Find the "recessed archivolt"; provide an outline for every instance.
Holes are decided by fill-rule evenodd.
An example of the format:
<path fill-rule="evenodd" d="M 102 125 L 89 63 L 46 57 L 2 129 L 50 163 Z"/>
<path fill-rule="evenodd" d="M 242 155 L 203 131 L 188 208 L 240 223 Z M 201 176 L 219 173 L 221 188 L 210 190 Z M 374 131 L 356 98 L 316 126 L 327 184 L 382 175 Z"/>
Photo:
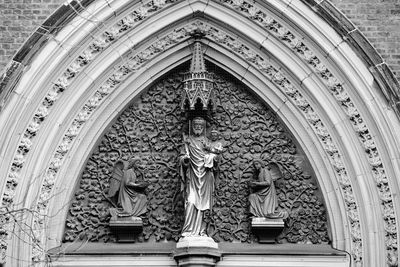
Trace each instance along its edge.
<path fill-rule="evenodd" d="M 388 252 L 388 264 L 397 264 L 397 227 L 396 218 L 394 212 L 394 203 L 388 180 L 387 175 L 373 137 L 363 117 L 357 108 L 355 103 L 350 97 L 348 93 L 348 89 L 326 66 L 325 60 L 318 57 L 309 47 L 287 28 L 282 25 L 278 19 L 272 17 L 263 11 L 261 6 L 257 6 L 257 3 L 250 3 L 242 0 L 232 1 L 222 1 L 228 3 L 235 3 L 231 7 L 242 13 L 250 19 L 265 28 L 272 34 L 281 40 L 304 60 L 311 68 L 325 83 L 330 92 L 344 112 L 353 127 L 356 134 L 364 148 L 370 165 L 371 170 L 376 181 L 376 188 L 381 201 L 382 217 L 384 222 L 386 247 Z M 334 152 L 331 158 L 334 165 L 343 164 L 338 159 L 339 155 Z M 354 229 L 353 236 L 358 235 L 358 229 Z M 310 123 L 315 125 L 311 120 Z"/>
<path fill-rule="evenodd" d="M 62 165 L 62 161 L 78 134 L 79 130 L 105 98 L 123 82 L 128 76 L 133 74 L 149 61 L 167 49 L 190 38 L 192 33 L 197 30 L 203 31 L 210 40 L 216 41 L 226 49 L 235 51 L 235 53 L 257 68 L 283 91 L 303 113 L 312 126 L 316 134 L 331 158 L 332 163 L 338 175 L 346 205 L 348 213 L 348 218 L 353 241 L 352 249 L 355 260 L 361 262 L 362 258 L 362 244 L 359 214 L 353 190 L 342 159 L 339 154 L 338 149 L 333 140 L 328 130 L 324 125 L 318 115 L 311 106 L 309 102 L 295 86 L 286 78 L 284 73 L 279 71 L 279 67 L 275 67 L 260 54 L 243 43 L 243 41 L 225 32 L 221 31 L 213 25 L 197 20 L 173 31 L 160 38 L 154 43 L 140 51 L 136 51 L 136 55 L 130 54 L 130 59 L 125 61 L 127 63 L 121 66 L 115 72 L 111 73 L 105 81 L 94 93 L 88 100 L 74 119 L 59 145 L 49 165 L 41 192 L 37 208 L 42 213 L 47 214 L 48 202 L 48 197 L 52 195 L 51 193 L 58 171 Z M 34 260 L 40 260 L 43 254 L 39 248 L 45 247 L 44 244 L 37 244 L 34 254 Z M 45 220 L 35 220 L 36 225 L 34 229 L 44 229 L 43 224 Z M 43 232 L 37 236 L 42 236 L 43 240 L 46 234 Z"/>
<path fill-rule="evenodd" d="M 331 94 L 336 100 L 347 116 L 367 154 L 371 169 L 377 184 L 377 189 L 382 202 L 383 217 L 386 231 L 386 244 L 389 255 L 389 259 L 393 259 L 393 254 L 397 253 L 397 238 L 396 219 L 394 215 L 394 210 L 390 212 L 393 207 L 393 199 L 389 185 L 387 175 L 377 148 L 369 129 L 365 122 L 365 120 L 348 94 L 348 88 L 341 82 L 334 75 L 326 66 L 324 62 L 325 59 L 321 59 L 305 44 L 279 22 L 262 11 L 261 7 L 257 7 L 256 3 L 250 4 L 245 1 L 239 1 L 237 5 L 232 6 L 237 10 L 246 14 L 250 19 L 263 26 L 282 41 L 302 58 L 325 83 Z"/>
<path fill-rule="evenodd" d="M 79 129 L 98 105 L 99 105 L 103 98 L 109 94 L 113 88 L 117 86 L 124 78 L 124 76 L 137 69 L 148 60 L 155 56 L 158 52 L 162 52 L 164 48 L 168 48 L 168 46 L 164 47 L 165 43 L 173 44 L 183 38 L 187 38 L 192 30 L 199 28 L 206 31 L 214 30 L 207 25 L 202 23 L 194 23 L 185 28 L 171 33 L 135 56 L 126 66 L 123 66 L 109 77 L 106 81 L 87 102 L 78 115 L 65 135 L 56 152 L 50 164 L 40 195 L 39 203 L 37 209 L 41 214 L 47 214 L 48 197 L 52 194 L 50 192 L 54 184 L 55 175 L 62 164 L 62 159 L 68 151 Z M 288 88 L 295 98 L 296 105 L 305 110 L 312 111 L 306 101 L 299 92 L 294 90 L 289 81 L 275 68 L 266 64 L 261 63 L 262 68 L 273 81 L 278 84 L 283 84 L 283 87 Z M 257 57 L 256 53 L 239 42 L 234 40 L 232 48 L 248 60 L 252 61 L 253 57 Z M 318 128 L 320 136 L 326 138 L 328 135 L 322 124 Z M 35 260 L 40 259 L 37 255 L 39 251 L 35 251 Z M 37 220 L 36 224 L 43 224 L 44 220 Z M 354 197 L 351 196 L 351 203 L 354 204 Z M 217 36 L 210 33 L 210 37 L 214 38 Z M 352 195 L 351 189 L 346 195 Z M 37 248 L 42 247 L 43 244 L 38 244 Z M 265 61 L 259 56 L 258 56 L 263 63 Z M 38 225 L 37 229 L 44 229 Z M 310 115 L 315 118 L 316 114 Z M 57 87 L 61 83 L 56 83 Z M 66 71 L 69 73 L 71 68 Z M 220 34 L 217 38 L 221 38 Z M 61 82 L 63 79 L 59 79 Z"/>
<path fill-rule="evenodd" d="M 158 38 L 156 42 L 130 56 L 120 68 L 116 69 L 91 96 L 71 123 L 69 128 L 60 141 L 57 149 L 53 155 L 46 172 L 40 192 L 36 209 L 43 214 L 47 214 L 48 210 L 49 198 L 57 178 L 57 174 L 62 166 L 63 160 L 72 146 L 80 130 L 88 119 L 110 93 L 117 88 L 122 81 L 137 71 L 150 60 L 172 47 L 190 38 L 190 33 L 195 29 L 199 29 L 206 33 L 206 38 L 219 45 L 234 52 L 254 67 L 280 88 L 305 117 L 318 137 L 328 156 L 336 173 L 347 211 L 348 226 L 350 224 L 352 254 L 355 262 L 363 263 L 360 216 L 351 182 L 340 152 L 331 134 L 310 102 L 285 73 L 259 53 L 227 30 L 223 31 L 218 26 L 197 20 Z M 281 41 L 287 47 L 296 53 L 325 83 L 329 91 L 346 114 L 365 149 L 373 173 L 377 183 L 377 190 L 382 201 L 383 219 L 385 223 L 386 239 L 386 245 L 389 259 L 393 260 L 393 254 L 397 254 L 397 238 L 396 219 L 393 205 L 393 201 L 386 173 L 374 141 L 363 118 L 349 95 L 345 86 L 332 73 L 326 66 L 323 59 L 318 58 L 302 40 L 281 24 L 278 19 L 274 18 L 255 3 L 250 3 L 240 0 L 222 1 L 226 6 L 235 10 Z M 31 148 L 35 136 L 51 111 L 51 108 L 74 80 L 95 58 L 140 22 L 178 1 L 169 1 L 159 0 L 146 2 L 100 34 L 69 66 L 54 83 L 33 116 L 20 141 L 7 178 L 6 190 L 3 197 L 3 205 L 8 205 L 13 202 L 18 180 L 19 172 L 23 168 L 25 159 Z M 32 255 L 35 261 L 40 260 L 44 252 L 41 248 L 45 247 L 45 233 L 38 229 L 38 239 Z M 43 230 L 44 217 L 35 221 L 35 228 Z"/>

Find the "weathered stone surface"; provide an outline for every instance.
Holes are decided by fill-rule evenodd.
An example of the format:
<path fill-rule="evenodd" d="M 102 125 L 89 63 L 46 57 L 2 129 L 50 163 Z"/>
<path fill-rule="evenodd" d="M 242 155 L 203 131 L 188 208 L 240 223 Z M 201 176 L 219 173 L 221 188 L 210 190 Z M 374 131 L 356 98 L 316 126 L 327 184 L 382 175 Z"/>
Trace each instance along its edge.
<path fill-rule="evenodd" d="M 344 14 L 337 9 L 335 7 L 331 2 L 327 1 L 315 1 L 320 3 L 317 3 L 317 9 L 318 11 L 324 19 L 332 25 L 334 29 L 338 31 L 341 35 L 347 36 L 348 32 L 355 30 L 355 26 L 348 20 Z"/>
<path fill-rule="evenodd" d="M 174 254 L 174 258 L 177 262 L 178 266 L 189 266 L 193 267 L 195 266 L 199 267 L 204 266 L 214 266 L 219 261 L 221 257 L 221 253 L 218 248 L 218 244 L 212 239 L 208 237 L 202 237 L 198 236 L 196 237 L 186 237 L 181 239 L 177 244 L 177 248 Z"/>
<path fill-rule="evenodd" d="M 177 262 L 178 266 L 197 267 L 215 266 L 218 261 L 219 261 L 221 257 L 221 252 L 220 254 L 217 250 L 213 250 L 202 248 L 197 248 L 191 249 L 191 248 L 184 251 L 178 251 L 174 256 L 174 258 Z"/>
<path fill-rule="evenodd" d="M 374 66 L 378 64 L 381 64 L 383 61 L 381 57 L 377 52 L 375 48 L 372 45 L 358 29 L 356 29 L 348 34 L 350 42 L 353 46 L 367 63 L 371 66 Z"/>
<path fill-rule="evenodd" d="M 211 122 L 223 136 L 220 140 L 227 149 L 222 152 L 221 158 L 219 183 L 216 184 L 214 208 L 206 216 L 208 235 L 218 242 L 254 242 L 254 237 L 250 231 L 250 219 L 248 210 L 249 182 L 253 174 L 253 158 L 260 158 L 266 162 L 274 162 L 281 170 L 283 177 L 276 182 L 277 193 L 281 208 L 289 211 L 288 226 L 279 238 L 282 242 L 303 243 L 329 243 L 325 210 L 315 179 L 310 171 L 304 155 L 297 147 L 290 134 L 278 120 L 275 114 L 234 78 L 221 72 L 216 66 L 210 65 L 208 69 L 216 73 L 217 107 Z M 179 86 L 182 78 L 181 74 L 188 70 L 186 65 L 179 69 L 154 85 L 122 113 L 100 142 L 98 147 L 91 156 L 84 171 L 72 202 L 66 225 L 65 242 L 83 238 L 93 242 L 107 242 L 115 239 L 108 226 L 110 204 L 106 197 L 111 169 L 118 159 L 127 160 L 133 157 L 142 159 L 137 171 L 138 179 L 149 183 L 146 195 L 148 196 L 148 211 L 143 219 L 143 234 L 138 237 L 138 242 L 173 240 L 179 239 L 183 221 L 183 199 L 181 193 L 181 184 L 177 169 L 177 164 L 185 118 L 179 107 L 180 91 L 176 90 Z"/>
<path fill-rule="evenodd" d="M 142 233 L 143 227 L 143 223 L 141 217 L 131 216 L 120 216 L 117 209 L 113 208 L 109 209 L 111 216 L 110 220 L 109 225 L 113 233 L 115 234 L 117 242 L 127 243 L 131 243 L 136 241 L 138 234 Z"/>
<path fill-rule="evenodd" d="M 14 61 L 12 61 L 6 70 L 6 72 L 0 78 L 0 111 L 2 110 L 10 96 L 15 86 L 18 82 L 23 72 L 23 65 L 18 62 Z"/>
<path fill-rule="evenodd" d="M 185 237 L 180 239 L 176 246 L 178 250 L 179 249 L 192 248 L 198 247 L 196 248 L 205 248 L 218 249 L 218 243 L 215 242 L 212 238 L 204 236 L 193 236 L 191 237 Z"/>
<path fill-rule="evenodd" d="M 110 227 L 116 236 L 116 241 L 119 242 L 135 242 L 136 239 L 138 234 L 142 232 L 143 226 L 142 218 L 130 216 L 128 217 L 121 217 L 123 218 L 116 217 L 112 217 L 110 220 Z"/>
<path fill-rule="evenodd" d="M 53 34 L 60 30 L 66 25 L 86 7 L 94 0 L 78 1 L 72 1 L 65 5 L 61 5 L 64 1 L 59 0 L 39 1 L 34 1 L 26 2 L 20 0 L 0 4 L 0 9 L 2 12 L 0 34 L 0 73 L 6 72 L 5 68 L 12 58 L 19 62 L 26 61 L 29 50 L 35 40 L 41 42 L 40 36 L 44 33 L 37 30 L 34 34 L 34 30 L 39 27 L 48 31 Z M 385 62 L 387 62 L 391 69 L 395 71 L 395 76 L 399 78 L 400 62 L 400 50 L 396 44 L 399 42 L 399 6 L 389 1 L 362 0 L 364 1 L 342 0 L 325 1 L 317 0 L 301 0 L 305 3 L 313 7 L 315 11 L 320 13 L 322 17 L 343 35 L 345 35 L 357 26 L 361 31 L 382 56 Z M 21 46 L 25 41 L 25 45 Z"/>
<path fill-rule="evenodd" d="M 261 243 L 275 243 L 278 236 L 280 235 L 284 228 L 284 221 L 281 219 L 273 219 L 256 217 L 252 219 L 251 225 L 252 231 L 258 238 L 258 242 Z"/>
<path fill-rule="evenodd" d="M 229 264 L 240 266 L 296 266 L 320 267 L 322 261 L 326 266 L 333 267 L 348 267 L 350 260 L 347 254 L 344 252 L 332 249 L 331 245 L 312 245 L 304 244 L 300 245 L 292 244 L 274 244 L 222 243 L 218 245 L 221 251 L 222 261 L 219 262 L 220 266 L 229 266 Z M 126 243 L 111 244 L 109 243 L 82 243 L 78 242 L 65 244 L 63 246 L 51 251 L 52 256 L 57 254 L 60 249 L 63 253 L 63 257 L 52 258 L 52 262 L 56 267 L 58 262 L 64 263 L 72 260 L 77 264 L 96 267 L 101 266 L 110 266 L 110 265 L 123 262 L 124 266 L 143 266 L 151 264 L 155 266 L 176 266 L 176 262 L 171 254 L 171 251 L 177 252 L 175 248 L 176 244 L 171 242 L 130 244 Z M 211 250 L 203 249 L 196 251 L 204 253 Z"/>

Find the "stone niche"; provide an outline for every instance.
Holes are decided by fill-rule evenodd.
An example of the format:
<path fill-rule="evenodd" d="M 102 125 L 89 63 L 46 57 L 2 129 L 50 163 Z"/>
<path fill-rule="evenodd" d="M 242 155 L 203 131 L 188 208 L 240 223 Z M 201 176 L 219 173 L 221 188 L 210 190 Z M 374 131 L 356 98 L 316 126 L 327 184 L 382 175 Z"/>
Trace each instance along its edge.
<path fill-rule="evenodd" d="M 182 132 L 187 130 L 185 114 L 180 109 L 182 74 L 188 71 L 189 65 L 185 63 L 158 80 L 131 103 L 107 130 L 88 160 L 72 198 L 66 224 L 63 242 L 83 241 L 94 242 L 116 242 L 116 237 L 110 228 L 110 209 L 112 205 L 107 197 L 112 169 L 118 160 L 139 159 L 136 174 L 139 180 L 148 183 L 146 194 L 148 199 L 147 213 L 142 216 L 143 230 L 133 241 L 137 243 L 177 242 L 182 228 L 184 211 L 180 180 L 177 167 L 177 160 L 182 142 Z M 291 134 L 285 127 L 274 112 L 238 80 L 214 65 L 207 62 L 207 69 L 215 74 L 216 90 L 216 108 L 211 117 L 210 126 L 216 127 L 220 134 L 220 140 L 224 145 L 220 167 L 220 179 L 216 185 L 214 206 L 207 216 L 208 233 L 217 243 L 258 243 L 258 239 L 251 231 L 251 221 L 248 198 L 250 191 L 248 184 L 254 172 L 252 163 L 255 158 L 260 158 L 267 163 L 276 163 L 283 176 L 275 182 L 280 207 L 290 213 L 282 232 L 275 241 L 279 243 L 326 244 L 330 243 L 327 224 L 327 216 L 323 200 L 316 179 L 304 154 Z"/>

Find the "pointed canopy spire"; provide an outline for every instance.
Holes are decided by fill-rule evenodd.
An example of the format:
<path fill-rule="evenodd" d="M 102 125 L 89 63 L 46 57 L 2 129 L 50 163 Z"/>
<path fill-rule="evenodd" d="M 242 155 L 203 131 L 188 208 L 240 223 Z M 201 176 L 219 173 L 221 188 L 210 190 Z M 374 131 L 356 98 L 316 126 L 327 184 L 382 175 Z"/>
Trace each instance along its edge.
<path fill-rule="evenodd" d="M 212 73 L 207 72 L 205 65 L 203 51 L 202 46 L 200 40 L 196 39 L 193 48 L 193 52 L 190 69 L 190 72 L 184 74 L 184 78 L 183 95 L 181 105 L 181 109 L 189 108 L 189 110 L 195 110 L 196 104 L 200 104 L 202 110 L 207 110 L 210 108 L 215 108 L 214 101 L 214 82 Z M 200 108 L 199 105 L 196 109 Z"/>
<path fill-rule="evenodd" d="M 202 47 L 200 42 L 198 41 L 197 40 L 194 44 L 193 54 L 191 63 L 190 72 L 193 73 L 197 73 L 206 72 L 206 70 L 203 55 Z"/>

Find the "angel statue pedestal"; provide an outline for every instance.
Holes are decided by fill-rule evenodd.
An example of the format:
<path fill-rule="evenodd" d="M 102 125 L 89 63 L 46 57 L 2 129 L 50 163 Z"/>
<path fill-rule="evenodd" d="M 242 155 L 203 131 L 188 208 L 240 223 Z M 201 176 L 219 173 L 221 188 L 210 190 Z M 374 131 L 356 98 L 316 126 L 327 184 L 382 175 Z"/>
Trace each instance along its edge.
<path fill-rule="evenodd" d="M 218 244 L 211 238 L 206 236 L 189 236 L 187 237 L 181 238 L 177 244 L 175 253 L 174 258 L 177 262 L 179 266 L 215 266 L 220 259 L 221 258 L 221 254 L 218 248 Z"/>
<path fill-rule="evenodd" d="M 117 242 L 126 243 L 130 243 L 135 242 L 138 235 L 142 232 L 143 228 L 143 223 L 141 217 L 129 216 L 122 216 L 118 215 L 118 210 L 111 208 L 110 211 L 111 214 L 110 225 L 111 230 L 115 233 Z"/>
<path fill-rule="evenodd" d="M 143 216 L 147 211 L 147 199 L 145 192 L 148 184 L 144 182 L 139 182 L 135 172 L 135 168 L 140 160 L 132 159 L 128 163 L 120 160 L 115 163 L 109 183 L 111 184 L 107 193 L 107 198 L 115 208 L 111 208 L 109 209 L 111 216 L 109 224 L 111 229 L 115 234 L 118 242 L 135 242 L 137 235 L 141 233 L 143 229 L 142 219 L 138 216 Z"/>
<path fill-rule="evenodd" d="M 258 237 L 258 242 L 261 243 L 276 243 L 276 239 L 282 232 L 284 228 L 284 223 L 283 219 L 273 219 L 262 217 L 254 217 L 253 219 L 252 217 L 251 227 L 251 231 L 252 231 L 254 235 Z"/>
<path fill-rule="evenodd" d="M 251 193 L 249 196 L 250 212 L 253 216 L 251 226 L 253 234 L 257 236 L 260 243 L 275 243 L 276 238 L 280 235 L 284 228 L 284 221 L 288 216 L 287 211 L 280 209 L 274 182 L 282 176 L 277 165 L 271 164 L 265 165 L 261 160 L 257 159 L 253 161 L 255 173 L 254 171 L 254 179 L 250 181 L 249 186 L 251 189 Z"/>

